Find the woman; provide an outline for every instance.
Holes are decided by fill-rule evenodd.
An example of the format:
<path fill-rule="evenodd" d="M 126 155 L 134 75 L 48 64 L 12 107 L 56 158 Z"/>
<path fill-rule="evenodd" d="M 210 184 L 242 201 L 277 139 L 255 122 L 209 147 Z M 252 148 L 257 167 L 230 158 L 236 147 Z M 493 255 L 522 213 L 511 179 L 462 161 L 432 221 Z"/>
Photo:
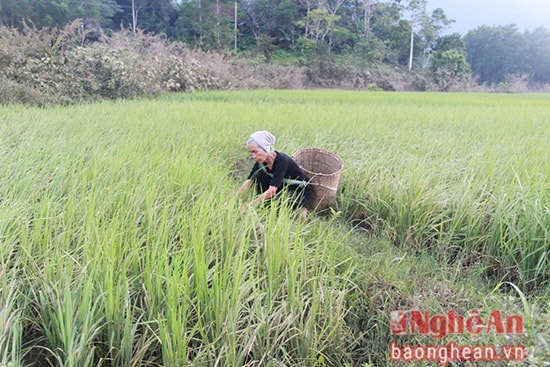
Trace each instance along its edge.
<path fill-rule="evenodd" d="M 248 177 L 238 191 L 239 195 L 243 194 L 249 189 L 251 185 L 255 184 L 258 197 L 251 203 L 261 203 L 273 198 L 284 189 L 289 193 L 294 208 L 300 208 L 302 218 L 306 218 L 309 209 L 307 209 L 313 195 L 313 188 L 308 182 L 307 177 L 299 166 L 292 158 L 285 154 L 274 150 L 274 144 L 276 139 L 269 131 L 257 131 L 251 135 L 247 141 L 247 147 L 255 163 Z"/>

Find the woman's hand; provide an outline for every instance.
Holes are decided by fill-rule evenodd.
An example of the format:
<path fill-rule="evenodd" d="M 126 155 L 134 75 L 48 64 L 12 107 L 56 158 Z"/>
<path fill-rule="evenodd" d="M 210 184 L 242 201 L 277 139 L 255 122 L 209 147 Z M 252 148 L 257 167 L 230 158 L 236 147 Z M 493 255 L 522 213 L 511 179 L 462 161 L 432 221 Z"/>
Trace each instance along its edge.
<path fill-rule="evenodd" d="M 255 201 L 257 203 L 261 203 L 265 201 L 270 199 L 275 196 L 278 190 L 279 189 L 275 186 L 269 186 L 268 190 L 267 190 L 257 197 Z"/>

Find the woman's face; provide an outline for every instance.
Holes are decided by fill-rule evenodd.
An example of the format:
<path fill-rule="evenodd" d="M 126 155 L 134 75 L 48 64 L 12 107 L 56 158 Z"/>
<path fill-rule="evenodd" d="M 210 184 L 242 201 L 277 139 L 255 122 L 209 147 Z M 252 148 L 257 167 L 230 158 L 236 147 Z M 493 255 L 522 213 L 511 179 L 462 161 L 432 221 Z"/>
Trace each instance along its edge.
<path fill-rule="evenodd" d="M 262 149 L 254 142 L 250 142 L 248 145 L 248 149 L 251 156 L 257 163 L 261 164 L 265 163 L 268 156 L 268 153 L 266 152 Z"/>

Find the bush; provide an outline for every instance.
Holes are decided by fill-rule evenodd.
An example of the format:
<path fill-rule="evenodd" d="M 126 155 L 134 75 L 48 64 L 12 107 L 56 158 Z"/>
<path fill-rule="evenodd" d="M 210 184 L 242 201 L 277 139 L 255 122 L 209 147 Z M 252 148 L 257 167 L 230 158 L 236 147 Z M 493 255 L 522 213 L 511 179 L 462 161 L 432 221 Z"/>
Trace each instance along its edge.
<path fill-rule="evenodd" d="M 308 65 L 308 85 L 312 87 L 353 89 L 364 90 L 373 90 L 372 85 L 378 86 L 376 90 L 395 91 L 418 91 L 439 90 L 438 86 L 433 83 L 425 71 L 417 71 L 409 72 L 402 68 L 394 67 L 381 63 L 368 63 L 362 59 L 353 55 L 347 56 L 331 57 L 327 56 L 314 58 L 310 58 Z"/>
<path fill-rule="evenodd" d="M 142 32 L 132 33 L 125 29 L 108 36 L 103 33 L 97 42 L 87 42 L 79 20 L 61 29 L 36 29 L 25 26 L 22 30 L 0 27 L 0 78 L 2 82 L 0 103 L 22 103 L 37 105 L 78 103 L 103 99 L 119 99 L 154 96 L 167 92 L 190 92 L 200 90 L 240 88 L 298 88 L 303 86 L 303 70 L 297 67 L 287 67 L 263 62 L 256 64 L 249 60 L 235 58 L 226 54 L 191 50 L 179 42 L 171 42 L 160 36 L 149 35 Z"/>
<path fill-rule="evenodd" d="M 467 62 L 465 53 L 455 50 L 447 50 L 449 51 L 435 52 L 433 53 L 430 58 L 431 63 L 430 68 L 433 80 L 439 90 L 444 91 L 448 91 L 463 90 L 471 80 L 471 69 Z"/>
<path fill-rule="evenodd" d="M 312 87 L 331 88 L 358 89 L 366 89 L 369 84 L 373 82 L 372 78 L 363 61 L 353 57 L 332 57 L 328 55 L 320 56 L 314 55 L 310 55 L 307 64 L 308 85 Z"/>

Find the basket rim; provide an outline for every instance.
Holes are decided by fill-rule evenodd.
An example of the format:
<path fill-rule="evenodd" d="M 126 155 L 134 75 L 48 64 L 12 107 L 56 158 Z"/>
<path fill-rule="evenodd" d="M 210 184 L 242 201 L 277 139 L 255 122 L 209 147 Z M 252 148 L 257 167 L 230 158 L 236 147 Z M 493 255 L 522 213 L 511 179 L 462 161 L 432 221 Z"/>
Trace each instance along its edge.
<path fill-rule="evenodd" d="M 321 148 L 308 147 L 310 148 L 302 148 L 296 151 L 293 156 L 293 160 L 299 154 L 303 153 L 312 152 L 317 152 L 325 154 L 330 156 L 335 159 L 338 163 L 338 169 L 332 173 L 329 174 L 325 173 L 314 172 L 307 169 L 303 167 L 299 164 L 299 165 L 303 170 L 312 175 L 326 177 L 334 176 L 342 172 L 344 165 L 343 161 L 338 155 L 331 151 Z"/>

